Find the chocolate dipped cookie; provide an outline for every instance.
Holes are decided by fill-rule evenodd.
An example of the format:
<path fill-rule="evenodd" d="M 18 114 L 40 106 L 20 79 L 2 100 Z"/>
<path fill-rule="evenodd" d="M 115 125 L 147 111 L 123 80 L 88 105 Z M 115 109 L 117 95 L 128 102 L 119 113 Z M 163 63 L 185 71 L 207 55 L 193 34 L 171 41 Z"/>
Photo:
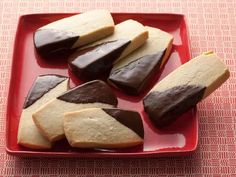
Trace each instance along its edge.
<path fill-rule="evenodd" d="M 158 72 L 166 61 L 170 53 L 172 45 L 173 40 L 173 36 L 159 29 L 147 26 L 146 28 L 149 34 L 149 37 L 145 44 L 143 45 L 137 50 L 115 63 L 113 67 L 109 76 L 108 81 L 110 83 L 116 87 L 129 94 L 136 95 L 145 89 L 155 73 Z"/>
<path fill-rule="evenodd" d="M 76 51 L 69 58 L 69 68 L 77 75 L 87 79 L 93 78 L 97 78 L 98 75 L 109 72 L 114 62 L 119 60 L 124 57 L 138 48 L 143 44 L 144 44 L 148 37 L 148 31 L 143 25 L 136 21 L 132 20 L 127 20 L 115 26 L 115 32 L 110 36 L 94 43 Z"/>
<path fill-rule="evenodd" d="M 65 18 L 64 18 L 46 25 L 36 30 L 34 34 L 34 43 L 36 48 L 40 55 L 45 56 L 49 56 L 56 53 L 63 52 L 65 53 L 71 49 L 79 47 L 84 45 L 98 40 L 112 34 L 114 31 L 114 23 L 111 14 L 106 10 L 94 10 Z"/>
<path fill-rule="evenodd" d="M 23 109 L 21 115 L 18 130 L 17 142 L 21 145 L 28 148 L 35 149 L 47 149 L 51 148 L 52 145 L 50 141 L 49 141 L 44 137 L 43 137 L 38 129 L 35 125 L 32 118 L 32 114 L 41 106 L 45 104 L 59 95 L 66 91 L 68 87 L 68 78 L 63 76 L 55 75 L 43 75 L 38 77 L 37 77 L 26 98 Z"/>
<path fill-rule="evenodd" d="M 138 112 L 131 111 L 118 109 L 96 108 L 91 108 L 65 114 L 64 119 L 64 129 L 66 137 L 69 143 L 72 147 L 85 148 L 122 148 L 134 146 L 142 144 L 144 136 L 144 131 L 142 121 L 140 116 Z"/>
<path fill-rule="evenodd" d="M 87 108 L 109 108 L 117 106 L 117 99 L 115 95 L 112 91 L 107 84 L 102 81 L 98 80 L 94 80 L 78 86 L 60 95 L 48 103 L 44 105 L 36 111 L 33 115 L 33 119 L 36 125 L 44 136 L 51 142 L 59 140 L 64 138 L 63 117 L 66 112 L 76 111 Z"/>
<path fill-rule="evenodd" d="M 153 123 L 158 127 L 163 127 L 168 125 L 175 121 L 178 117 L 196 105 L 200 101 L 204 99 L 220 86 L 229 78 L 230 74 L 228 69 L 218 56 L 212 52 L 207 52 L 191 60 L 178 68 L 172 72 L 162 80 L 158 83 L 154 87 L 143 100 L 144 109 Z"/>

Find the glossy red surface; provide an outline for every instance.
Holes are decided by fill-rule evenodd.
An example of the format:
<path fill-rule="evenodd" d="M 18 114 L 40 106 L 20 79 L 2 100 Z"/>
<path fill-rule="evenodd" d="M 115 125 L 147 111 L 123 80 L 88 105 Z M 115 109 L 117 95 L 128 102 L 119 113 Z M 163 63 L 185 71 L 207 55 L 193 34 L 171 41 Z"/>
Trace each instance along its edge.
<path fill-rule="evenodd" d="M 134 14 L 118 13 L 113 15 L 115 22 L 117 23 L 131 18 L 140 22 L 145 25 L 156 27 L 172 34 L 174 38 L 173 48 L 169 59 L 164 68 L 160 73 L 156 73 L 155 77 L 147 90 L 138 97 L 134 97 L 126 95 L 114 89 L 118 97 L 119 102 L 118 107 L 137 111 L 142 115 L 145 131 L 144 146 L 119 150 L 81 150 L 70 148 L 66 140 L 56 143 L 53 149 L 46 151 L 33 151 L 17 145 L 17 132 L 20 115 L 25 98 L 35 78 L 41 74 L 59 74 L 67 76 L 71 76 L 72 80 L 71 85 L 76 85 L 82 82 L 76 79 L 72 74 L 68 72 L 67 63 L 59 58 L 55 58 L 51 61 L 40 58 L 35 51 L 33 43 L 33 32 L 38 28 L 48 23 L 73 14 L 35 14 L 22 16 L 19 21 L 15 42 L 10 87 L 8 98 L 7 117 L 6 125 L 7 123 L 6 133 L 7 139 L 6 148 L 8 153 L 13 155 L 34 156 L 73 157 L 138 157 L 166 155 L 180 155 L 189 153 L 196 149 L 198 137 L 198 123 L 196 109 L 193 109 L 183 115 L 172 125 L 163 129 L 157 129 L 153 127 L 147 116 L 143 111 L 142 100 L 144 96 L 152 87 L 157 82 L 173 70 L 190 59 L 188 36 L 185 20 L 183 15 L 171 14 Z"/>

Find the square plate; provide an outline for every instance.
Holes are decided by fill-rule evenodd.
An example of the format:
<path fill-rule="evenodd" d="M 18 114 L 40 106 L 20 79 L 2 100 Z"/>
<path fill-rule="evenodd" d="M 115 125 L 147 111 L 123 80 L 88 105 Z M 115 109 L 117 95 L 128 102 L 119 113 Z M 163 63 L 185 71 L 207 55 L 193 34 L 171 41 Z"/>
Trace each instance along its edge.
<path fill-rule="evenodd" d="M 189 111 L 179 118 L 175 123 L 170 126 L 160 130 L 153 127 L 143 109 L 142 100 L 144 96 L 152 87 L 156 83 L 173 70 L 190 59 L 188 35 L 186 27 L 186 23 L 183 15 L 175 14 L 142 14 L 136 13 L 132 14 L 126 13 L 113 13 L 112 15 L 116 24 L 128 19 L 133 19 L 138 21 L 145 25 L 159 28 L 173 35 L 174 39 L 172 51 L 168 60 L 164 68 L 161 72 L 157 73 L 155 77 L 147 90 L 138 97 L 129 96 L 124 94 L 119 91 L 114 89 L 118 97 L 119 102 L 118 107 L 137 111 L 142 115 L 145 133 L 144 146 L 119 150 L 108 150 L 74 149 L 70 148 L 66 140 L 57 142 L 53 149 L 45 151 L 33 151 L 17 145 L 17 134 L 20 115 L 25 98 L 34 80 L 38 75 L 45 74 L 59 74 L 72 77 L 72 84 L 78 84 L 81 82 L 75 79 L 68 71 L 66 62 L 59 59 L 50 61 L 40 58 L 35 51 L 33 41 L 33 34 L 36 29 L 50 22 L 69 16 L 74 14 L 34 14 L 21 16 L 19 20 L 15 41 L 12 69 L 7 109 L 6 134 L 7 138 L 6 149 L 8 153 L 14 155 L 32 156 L 71 157 L 142 157 L 147 156 L 170 155 L 186 154 L 196 149 L 198 137 L 198 118 L 196 108 Z"/>

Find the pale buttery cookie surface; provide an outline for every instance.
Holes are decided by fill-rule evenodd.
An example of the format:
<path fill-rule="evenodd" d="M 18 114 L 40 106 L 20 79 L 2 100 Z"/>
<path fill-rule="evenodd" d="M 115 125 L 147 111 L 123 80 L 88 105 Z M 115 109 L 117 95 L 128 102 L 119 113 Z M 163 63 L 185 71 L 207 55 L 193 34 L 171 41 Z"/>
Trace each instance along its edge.
<path fill-rule="evenodd" d="M 157 127 L 162 127 L 170 124 L 176 120 L 178 116 L 182 115 L 185 112 L 194 106 L 200 101 L 205 98 L 224 83 L 229 77 L 229 71 L 225 64 L 221 60 L 218 56 L 211 52 L 207 52 L 191 60 L 178 68 L 172 72 L 157 84 L 143 100 L 144 108 L 147 113 L 149 117 Z"/>
<path fill-rule="evenodd" d="M 59 95 L 67 90 L 68 84 L 68 78 L 63 76 L 53 75 L 42 75 L 44 76 L 39 76 L 35 81 L 30 91 L 29 92 L 25 102 L 24 107 L 21 114 L 18 130 L 18 135 L 17 140 L 19 145 L 33 149 L 47 149 L 51 148 L 51 142 L 50 142 L 45 138 L 41 135 L 38 129 L 35 125 L 32 118 L 32 114 L 41 106 Z"/>
<path fill-rule="evenodd" d="M 118 109 L 111 109 L 91 108 L 65 114 L 64 119 L 64 129 L 66 137 L 68 141 L 72 147 L 85 148 L 122 148 L 134 146 L 139 145 L 143 143 L 144 133 L 142 121 L 139 113 L 131 111 Z"/>
<path fill-rule="evenodd" d="M 170 53 L 172 45 L 173 40 L 173 36 L 159 29 L 151 27 L 146 27 L 149 33 L 149 37 L 145 44 L 143 45 L 137 50 L 115 63 L 109 76 L 108 80 L 111 84 L 125 92 L 131 94 L 135 95 L 140 93 L 146 86 L 150 81 L 155 73 L 160 70 L 163 65 L 167 59 Z"/>
<path fill-rule="evenodd" d="M 87 108 L 106 108 L 113 107 L 117 105 L 117 99 L 115 95 L 112 91 L 107 84 L 102 81 L 98 80 L 93 80 L 95 81 L 88 82 L 82 85 L 76 87 L 64 93 L 43 106 L 36 111 L 33 115 L 33 119 L 36 125 L 40 130 L 43 135 L 50 141 L 56 141 L 64 138 L 63 119 L 64 113 L 68 112 L 75 111 Z"/>
<path fill-rule="evenodd" d="M 136 21 L 132 20 L 127 20 L 115 26 L 115 32 L 111 35 L 90 45 L 86 46 L 82 49 L 77 50 L 74 54 L 72 54 L 69 60 L 69 64 L 70 68 L 75 74 L 83 77 L 92 78 L 95 76 L 108 72 L 111 68 L 114 62 L 124 57 L 138 48 L 145 43 L 148 37 L 148 31 L 143 25 Z"/>
<path fill-rule="evenodd" d="M 53 53 L 57 53 L 57 52 L 69 50 L 95 41 L 110 35 L 114 32 L 114 23 L 110 13 L 106 10 L 94 10 L 62 19 L 51 23 L 40 28 L 35 32 L 34 37 L 34 43 L 37 50 L 42 56 L 47 56 Z"/>

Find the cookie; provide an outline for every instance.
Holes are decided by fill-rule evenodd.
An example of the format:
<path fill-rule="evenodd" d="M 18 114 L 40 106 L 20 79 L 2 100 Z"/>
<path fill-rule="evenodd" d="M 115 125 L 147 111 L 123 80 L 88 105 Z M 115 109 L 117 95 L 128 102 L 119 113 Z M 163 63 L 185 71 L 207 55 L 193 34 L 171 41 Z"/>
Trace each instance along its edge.
<path fill-rule="evenodd" d="M 196 105 L 200 101 L 205 98 L 224 83 L 228 79 L 230 74 L 228 69 L 218 56 L 212 52 L 207 52 L 195 58 L 184 64 L 172 72 L 157 84 L 144 99 L 143 102 L 145 111 L 154 124 L 158 127 L 163 127 L 168 125 L 175 121 L 178 117 Z"/>
<path fill-rule="evenodd" d="M 79 111 L 69 113 L 65 114 L 64 119 L 64 129 L 66 137 L 69 143 L 72 147 L 83 148 L 122 148 L 135 146 L 143 143 L 144 133 L 142 121 L 139 113 L 132 111 L 116 109 L 92 108 Z"/>
<path fill-rule="evenodd" d="M 39 76 L 35 81 L 29 92 L 24 104 L 24 106 L 21 115 L 18 129 L 18 133 L 17 140 L 18 144 L 28 148 L 35 149 L 47 149 L 51 148 L 52 144 L 47 139 L 42 136 L 38 129 L 35 125 L 32 119 L 32 114 L 41 106 L 59 95 L 67 90 L 68 84 L 68 78 L 63 76 L 55 75 L 42 75 L 44 76 Z"/>
<path fill-rule="evenodd" d="M 114 23 L 111 14 L 106 10 L 93 10 L 84 13 L 65 18 L 59 20 L 46 25 L 36 30 L 34 34 L 34 43 L 37 50 L 41 55 L 46 57 L 59 52 L 64 53 L 70 50 L 98 40 L 112 34 L 114 31 Z"/>
<path fill-rule="evenodd" d="M 76 111 L 87 108 L 109 108 L 117 106 L 117 99 L 115 95 L 112 91 L 107 84 L 102 81 L 98 80 L 93 80 L 95 81 L 88 82 L 82 85 L 76 87 L 64 93 L 43 106 L 36 111 L 33 115 L 33 119 L 36 125 L 44 136 L 51 142 L 59 140 L 64 138 L 63 121 L 63 117 L 66 112 Z"/>
<path fill-rule="evenodd" d="M 116 63 L 114 65 L 109 76 L 108 81 L 110 83 L 116 87 L 129 94 L 137 95 L 145 89 L 148 84 L 153 77 L 153 75 L 161 69 L 163 65 L 166 61 L 170 53 L 172 45 L 173 40 L 173 36 L 159 29 L 151 27 L 146 27 L 149 33 L 149 37 L 146 43 L 137 50 L 122 59 Z"/>
<path fill-rule="evenodd" d="M 124 57 L 139 47 L 144 44 L 148 37 L 148 32 L 146 28 L 141 24 L 136 21 L 132 20 L 127 20 L 115 26 L 115 32 L 110 36 L 85 47 L 76 51 L 76 52 L 69 57 L 69 68 L 77 75 L 83 78 L 97 78 L 98 75 L 109 72 L 114 62 Z"/>

